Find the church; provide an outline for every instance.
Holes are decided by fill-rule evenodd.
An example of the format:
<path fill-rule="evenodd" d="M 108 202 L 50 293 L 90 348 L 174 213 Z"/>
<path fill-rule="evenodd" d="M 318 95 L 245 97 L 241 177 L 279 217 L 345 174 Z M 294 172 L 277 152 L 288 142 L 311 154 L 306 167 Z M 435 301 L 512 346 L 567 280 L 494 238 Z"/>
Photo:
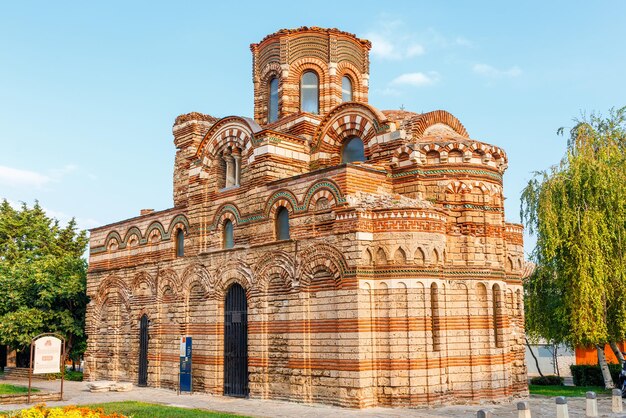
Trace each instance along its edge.
<path fill-rule="evenodd" d="M 142 210 L 139 216 L 91 230 L 88 281 L 86 376 L 88 380 L 117 380 L 153 387 L 177 389 L 181 335 L 193 337 L 192 390 L 220 395 L 332 404 L 356 408 L 377 406 L 404 407 L 504 399 L 527 393 L 524 337 L 522 225 L 505 222 L 503 184 L 508 155 L 501 148 L 472 138 L 459 119 L 442 109 L 419 114 L 405 110 L 380 110 L 368 103 L 370 42 L 334 28 L 305 27 L 280 30 L 251 45 L 255 117 L 231 116 L 220 119 L 197 112 L 177 116 L 172 129 L 176 151 L 173 178 L 173 207 L 162 211 Z"/>

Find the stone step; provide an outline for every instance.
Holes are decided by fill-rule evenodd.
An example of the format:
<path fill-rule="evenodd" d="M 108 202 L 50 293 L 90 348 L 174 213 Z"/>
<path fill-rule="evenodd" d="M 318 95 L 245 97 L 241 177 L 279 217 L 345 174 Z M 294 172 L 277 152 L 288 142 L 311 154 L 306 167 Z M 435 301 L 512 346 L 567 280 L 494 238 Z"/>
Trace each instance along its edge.
<path fill-rule="evenodd" d="M 10 367 L 6 367 L 4 374 L 0 378 L 4 380 L 23 379 L 29 379 L 29 368 Z M 32 375 L 33 379 L 46 380 L 53 380 L 57 377 L 53 374 L 44 374 L 42 375 Z"/>

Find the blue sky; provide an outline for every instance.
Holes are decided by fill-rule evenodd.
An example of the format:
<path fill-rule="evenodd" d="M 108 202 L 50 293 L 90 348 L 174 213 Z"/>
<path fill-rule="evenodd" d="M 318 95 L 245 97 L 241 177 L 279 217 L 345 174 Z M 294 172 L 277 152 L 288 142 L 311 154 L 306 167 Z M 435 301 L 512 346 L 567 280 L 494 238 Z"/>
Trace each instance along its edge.
<path fill-rule="evenodd" d="M 556 135 L 557 128 L 572 125 L 572 119 L 585 111 L 605 112 L 611 107 L 626 106 L 626 24 L 626 2 L 555 1 L 551 2 L 349 2 L 112 2 L 21 2 L 0 3 L 0 197 L 31 204 L 37 198 L 50 214 L 64 221 L 74 215 L 82 227 L 89 228 L 136 216 L 141 208 L 165 209 L 172 206 L 172 172 L 174 153 L 171 130 L 175 116 L 195 110 L 216 116 L 253 115 L 250 44 L 279 29 L 306 26 L 336 27 L 372 41 L 369 102 L 380 109 L 403 108 L 417 112 L 445 109 L 459 118 L 473 138 L 503 147 L 509 155 L 509 168 L 505 176 L 506 219 L 519 223 L 519 194 L 533 172 L 557 163 L 565 150 L 565 139 Z M 525 250 L 531 250 L 534 240 L 529 239 Z"/>

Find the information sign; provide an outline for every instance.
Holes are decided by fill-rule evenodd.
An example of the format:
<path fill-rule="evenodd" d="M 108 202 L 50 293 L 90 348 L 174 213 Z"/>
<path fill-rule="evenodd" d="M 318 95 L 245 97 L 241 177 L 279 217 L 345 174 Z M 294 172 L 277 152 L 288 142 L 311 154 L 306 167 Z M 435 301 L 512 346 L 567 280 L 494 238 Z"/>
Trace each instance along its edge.
<path fill-rule="evenodd" d="M 192 392 L 192 336 L 182 336 L 180 339 L 180 358 L 179 381 L 179 392 Z"/>
<path fill-rule="evenodd" d="M 60 373 L 62 340 L 53 336 L 45 336 L 38 339 L 34 342 L 34 363 L 32 373 L 37 374 Z"/>

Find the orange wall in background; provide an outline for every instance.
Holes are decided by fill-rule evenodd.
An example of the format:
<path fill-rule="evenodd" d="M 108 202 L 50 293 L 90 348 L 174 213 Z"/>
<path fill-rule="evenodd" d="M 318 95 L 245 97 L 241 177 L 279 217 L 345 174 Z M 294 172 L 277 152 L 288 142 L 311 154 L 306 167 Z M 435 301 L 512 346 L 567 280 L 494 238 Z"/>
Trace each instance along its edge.
<path fill-rule="evenodd" d="M 598 365 L 597 352 L 595 347 L 577 347 L 575 351 L 576 357 L 576 365 Z M 618 361 L 613 352 L 608 344 L 606 344 L 604 350 L 608 363 L 613 363 L 617 364 Z M 626 342 L 618 343 L 619 348 L 623 353 L 625 350 Z"/>

